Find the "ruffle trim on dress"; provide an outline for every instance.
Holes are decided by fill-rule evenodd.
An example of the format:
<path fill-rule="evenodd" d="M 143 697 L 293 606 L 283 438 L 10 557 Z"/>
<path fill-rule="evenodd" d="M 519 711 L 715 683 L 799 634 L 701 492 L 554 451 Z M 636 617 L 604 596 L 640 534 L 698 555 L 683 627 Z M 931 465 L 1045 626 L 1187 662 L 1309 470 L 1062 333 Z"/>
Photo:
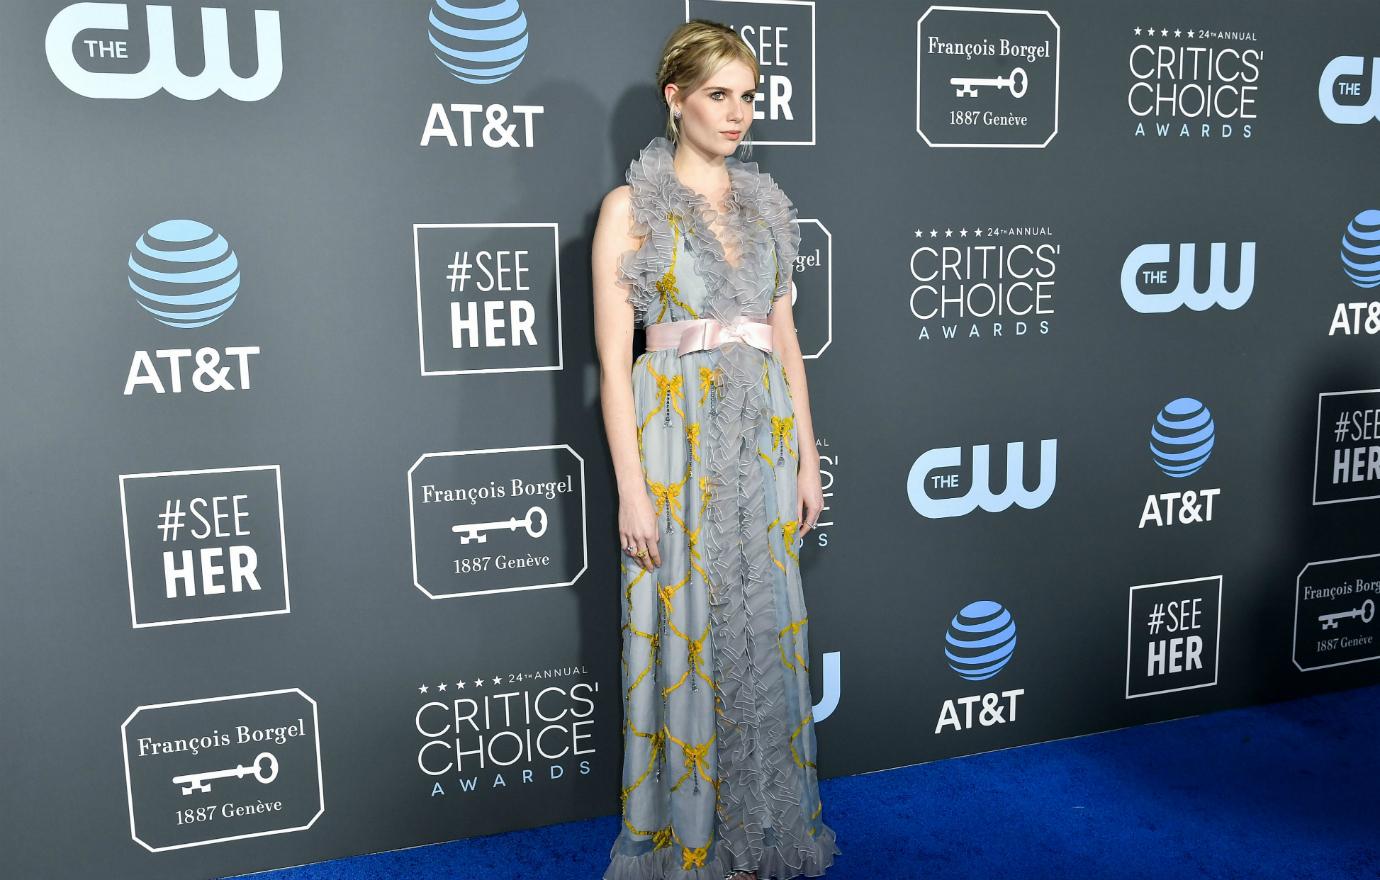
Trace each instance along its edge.
<path fill-rule="evenodd" d="M 745 242 L 742 233 L 762 221 L 770 233 L 775 262 L 771 299 L 788 292 L 800 241 L 797 209 L 769 174 L 760 171 L 757 162 L 744 162 L 732 156 L 724 158 L 732 182 L 726 205 L 728 213 L 743 211 L 743 222 L 726 222 L 723 235 L 732 236 L 733 251 L 740 255 L 737 267 L 727 261 L 724 244 L 718 240 L 711 224 L 719 213 L 704 196 L 681 183 L 674 170 L 674 150 L 665 137 L 655 136 L 628 167 L 625 177 L 632 190 L 630 234 L 645 239 L 639 247 L 625 252 L 619 259 L 619 281 L 629 289 L 627 300 L 634 307 L 636 325 L 643 327 L 660 294 L 657 286 L 670 266 L 676 241 L 667 218 L 674 215 L 695 239 L 696 268 L 704 279 L 711 303 L 720 289 L 737 307 L 731 315 L 710 315 L 724 321 L 738 315 L 761 320 L 756 279 L 762 277 L 756 259 L 758 247 L 750 237 Z"/>
<path fill-rule="evenodd" d="M 736 858 L 722 839 L 711 850 L 703 865 L 685 868 L 679 846 L 665 846 L 636 855 L 613 853 L 609 866 L 603 875 L 603 880 L 721 880 L 732 871 L 754 871 L 753 864 Z M 821 832 L 805 847 L 772 846 L 763 850 L 755 868 L 759 880 L 790 880 L 797 877 L 821 877 L 841 852 L 835 841 L 835 831 L 821 824 Z"/>

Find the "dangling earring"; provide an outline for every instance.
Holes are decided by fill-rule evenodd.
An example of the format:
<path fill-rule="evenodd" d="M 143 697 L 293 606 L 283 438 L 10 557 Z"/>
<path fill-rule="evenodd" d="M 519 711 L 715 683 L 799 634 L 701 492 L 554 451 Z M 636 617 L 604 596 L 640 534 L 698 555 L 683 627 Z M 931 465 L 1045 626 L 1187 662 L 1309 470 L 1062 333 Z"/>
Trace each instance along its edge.
<path fill-rule="evenodd" d="M 681 116 L 681 111 L 673 111 L 669 125 L 670 133 L 670 139 L 674 142 L 678 141 L 679 133 L 677 122 L 678 122 Z"/>

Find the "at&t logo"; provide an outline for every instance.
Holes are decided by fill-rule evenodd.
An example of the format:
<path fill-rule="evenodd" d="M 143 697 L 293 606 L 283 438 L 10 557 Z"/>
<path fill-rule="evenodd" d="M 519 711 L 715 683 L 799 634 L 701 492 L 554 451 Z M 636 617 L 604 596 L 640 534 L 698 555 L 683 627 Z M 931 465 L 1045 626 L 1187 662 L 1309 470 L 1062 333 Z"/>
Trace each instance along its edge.
<path fill-rule="evenodd" d="M 1322 111 L 1329 120 L 1341 124 L 1362 124 L 1380 117 L 1380 76 L 1376 75 L 1380 59 L 1357 56 L 1340 56 L 1331 60 L 1324 69 L 1319 81 L 1318 96 Z"/>
<path fill-rule="evenodd" d="M 1209 410 L 1202 402 L 1190 397 L 1181 397 L 1165 405 L 1157 414 L 1150 432 L 1150 448 L 1155 463 L 1164 475 L 1176 479 L 1183 479 L 1194 475 L 1207 463 L 1215 445 L 1215 423 Z M 1220 493 L 1220 488 L 1194 489 L 1189 489 L 1148 495 L 1146 499 L 1138 527 L 1143 528 L 1148 524 L 1161 526 L 1212 521 L 1214 500 Z"/>
<path fill-rule="evenodd" d="M 1380 286 L 1380 210 L 1368 209 L 1357 214 L 1347 226 L 1341 240 L 1340 258 L 1344 272 L 1355 286 L 1367 290 Z M 1374 335 L 1380 332 L 1380 302 L 1374 301 L 1338 302 L 1327 335 Z"/>
<path fill-rule="evenodd" d="M 156 224 L 139 237 L 127 261 L 127 282 L 140 307 L 165 326 L 181 329 L 203 328 L 218 320 L 235 303 L 240 286 L 239 258 L 224 237 L 206 224 L 190 219 L 174 219 Z M 201 392 L 251 389 L 249 356 L 260 354 L 259 346 L 229 346 L 223 350 L 213 347 L 140 350 L 134 353 L 123 394 L 129 396 L 143 385 L 159 394 L 180 393 L 190 386 Z"/>
<path fill-rule="evenodd" d="M 969 604 L 954 615 L 945 634 L 944 653 L 952 670 L 968 681 L 984 681 L 997 675 L 1010 661 L 1017 643 L 1016 626 L 1010 612 L 996 601 L 980 600 Z M 1023 688 L 946 699 L 941 708 L 934 732 L 938 734 L 948 726 L 957 731 L 972 729 L 975 723 L 984 727 L 1016 721 L 1017 698 L 1025 693 Z"/>
<path fill-rule="evenodd" d="M 529 43 L 527 18 L 516 0 L 434 0 L 428 15 L 427 35 L 434 57 L 452 77 L 469 84 L 485 86 L 501 82 L 520 66 L 525 58 Z M 493 148 L 530 148 L 534 146 L 533 119 L 544 112 L 544 107 L 536 106 L 470 103 L 432 103 L 419 144 L 425 148 L 434 140 L 442 140 L 450 146 L 474 146 L 478 135 L 484 145 Z"/>
<path fill-rule="evenodd" d="M 1039 508 L 1050 498 L 1055 487 L 1057 439 L 1041 439 L 1037 483 L 1033 490 L 1025 488 L 1024 461 L 1024 442 L 1007 443 L 1005 477 L 1001 482 L 1004 488 L 999 494 L 991 491 L 990 448 L 985 444 L 972 446 L 970 479 L 968 491 L 961 496 L 935 498 L 930 490 L 955 490 L 962 484 L 958 473 L 935 474 L 936 471 L 956 469 L 962 464 L 962 448 L 950 447 L 928 450 L 916 459 L 908 473 L 907 490 L 910 502 L 916 511 L 927 518 L 942 518 L 966 515 L 979 507 L 990 512 L 1000 512 L 1014 504 L 1027 509 Z"/>
<path fill-rule="evenodd" d="M 1206 287 L 1199 290 L 1199 280 L 1194 275 L 1196 244 L 1180 243 L 1177 266 L 1171 265 L 1171 244 L 1161 243 L 1140 245 L 1131 252 L 1123 263 L 1121 275 L 1121 288 L 1124 299 L 1138 313 L 1167 313 L 1184 306 L 1194 311 L 1203 311 L 1215 305 L 1228 310 L 1238 309 L 1248 301 L 1253 291 L 1255 264 L 1255 242 L 1243 242 L 1240 247 L 1238 281 L 1235 289 L 1228 289 L 1226 281 L 1227 243 L 1215 242 L 1210 244 L 1210 267 Z M 1177 283 L 1169 292 L 1158 292 L 1157 288 L 1167 287 L 1172 277 Z"/>
<path fill-rule="evenodd" d="M 203 7 L 200 11 L 204 68 L 190 77 L 179 69 L 171 6 L 149 5 L 145 8 L 147 35 L 147 57 L 142 66 L 130 53 L 130 41 L 110 38 L 105 32 L 129 32 L 128 4 L 83 2 L 66 7 L 53 18 L 46 33 L 45 50 L 52 71 L 65 86 L 77 94 L 96 99 L 141 99 L 163 90 L 183 100 L 202 100 L 220 91 L 239 101 L 258 101 L 273 93 L 283 76 L 278 11 L 256 9 L 253 14 L 258 68 L 250 77 L 236 76 L 231 67 L 226 9 Z"/>

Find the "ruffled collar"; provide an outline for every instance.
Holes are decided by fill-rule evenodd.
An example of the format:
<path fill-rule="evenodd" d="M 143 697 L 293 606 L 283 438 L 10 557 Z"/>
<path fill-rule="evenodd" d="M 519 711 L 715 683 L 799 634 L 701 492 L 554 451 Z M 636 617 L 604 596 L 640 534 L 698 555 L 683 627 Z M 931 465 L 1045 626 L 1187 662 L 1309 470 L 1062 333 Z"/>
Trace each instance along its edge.
<path fill-rule="evenodd" d="M 683 183 L 676 174 L 673 162 L 677 148 L 663 136 L 655 136 L 640 152 L 633 164 L 640 165 L 644 175 L 666 194 L 675 196 L 673 201 L 694 209 L 698 214 L 720 215 L 746 210 L 753 216 L 762 216 L 761 204 L 765 194 L 764 177 L 756 162 L 744 162 L 733 156 L 727 156 L 724 161 L 730 177 L 730 187 L 725 199 L 725 210 L 721 212 L 711 204 L 707 197 Z"/>

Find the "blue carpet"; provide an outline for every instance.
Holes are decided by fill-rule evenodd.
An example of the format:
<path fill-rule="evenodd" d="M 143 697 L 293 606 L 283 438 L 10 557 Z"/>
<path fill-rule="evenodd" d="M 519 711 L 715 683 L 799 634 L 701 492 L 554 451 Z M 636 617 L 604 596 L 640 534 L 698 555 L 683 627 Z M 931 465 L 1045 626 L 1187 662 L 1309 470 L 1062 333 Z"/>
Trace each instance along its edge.
<path fill-rule="evenodd" d="M 836 829 L 841 852 L 826 878 L 942 878 L 948 880 L 1010 878 L 1179 880 L 1183 878 L 1322 880 L 1380 877 L 1380 687 L 1370 687 L 868 774 L 823 781 L 824 819 Z M 617 817 L 609 817 L 256 874 L 262 880 L 486 880 L 521 877 L 598 879 L 619 826 Z"/>

